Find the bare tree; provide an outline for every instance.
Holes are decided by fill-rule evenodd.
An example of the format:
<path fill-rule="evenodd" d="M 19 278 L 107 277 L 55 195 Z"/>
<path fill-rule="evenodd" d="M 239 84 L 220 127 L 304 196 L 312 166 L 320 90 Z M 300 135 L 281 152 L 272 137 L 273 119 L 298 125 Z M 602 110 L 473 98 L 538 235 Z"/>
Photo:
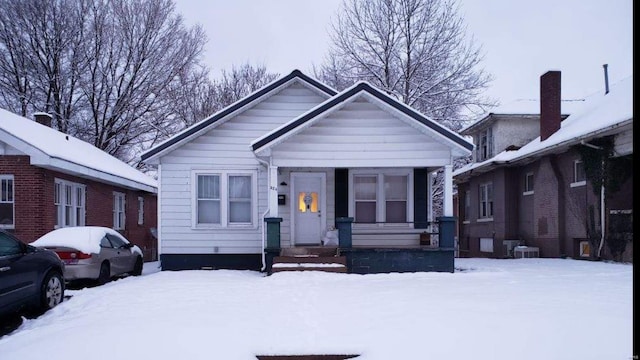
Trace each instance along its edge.
<path fill-rule="evenodd" d="M 457 15 L 458 9 L 455 0 L 345 0 L 331 31 L 332 47 L 325 62 L 316 73 L 317 77 L 338 89 L 359 80 L 366 80 L 381 88 L 404 103 L 413 107 L 435 120 L 454 130 L 461 129 L 466 114 L 477 114 L 495 102 L 481 96 L 492 78 L 479 67 L 482 60 L 480 48 L 474 45 L 473 40 L 467 40 L 463 19 Z"/>
<path fill-rule="evenodd" d="M 227 106 L 241 99 L 247 95 L 261 88 L 274 80 L 280 75 L 276 73 L 269 73 L 264 65 L 251 66 L 248 62 L 239 66 L 233 66 L 230 71 L 222 70 L 221 77 L 213 82 L 215 97 L 215 102 L 218 110 Z"/>

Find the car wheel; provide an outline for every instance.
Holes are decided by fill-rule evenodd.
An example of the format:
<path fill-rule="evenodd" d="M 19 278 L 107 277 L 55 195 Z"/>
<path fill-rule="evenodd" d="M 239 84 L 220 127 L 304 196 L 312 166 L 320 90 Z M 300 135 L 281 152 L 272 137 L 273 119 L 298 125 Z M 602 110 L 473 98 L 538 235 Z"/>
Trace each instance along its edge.
<path fill-rule="evenodd" d="M 99 275 L 97 280 L 99 285 L 105 284 L 105 283 L 109 282 L 111 278 L 110 273 L 110 266 L 107 262 L 103 262 L 101 265 Z"/>
<path fill-rule="evenodd" d="M 136 276 L 140 276 L 142 274 L 143 266 L 143 262 L 141 257 L 137 257 L 132 273 L 132 275 Z"/>
<path fill-rule="evenodd" d="M 41 302 L 40 306 L 43 311 L 46 311 L 53 308 L 63 301 L 64 297 L 64 281 L 62 275 L 58 272 L 52 271 L 47 274 L 42 284 L 41 295 Z"/>

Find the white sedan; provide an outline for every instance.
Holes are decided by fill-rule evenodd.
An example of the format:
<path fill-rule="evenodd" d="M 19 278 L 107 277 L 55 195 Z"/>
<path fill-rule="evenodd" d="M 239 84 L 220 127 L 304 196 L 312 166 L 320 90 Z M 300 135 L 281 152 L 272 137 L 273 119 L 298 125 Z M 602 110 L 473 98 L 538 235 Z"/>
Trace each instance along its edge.
<path fill-rule="evenodd" d="M 66 281 L 81 279 L 90 279 L 97 280 L 101 285 L 107 282 L 113 277 L 127 275 L 139 276 L 142 272 L 143 264 L 143 254 L 139 247 L 131 243 L 117 231 L 106 227 L 89 226 L 71 227 L 56 229 L 44 235 L 30 245 L 55 251 L 65 264 L 64 277 Z"/>

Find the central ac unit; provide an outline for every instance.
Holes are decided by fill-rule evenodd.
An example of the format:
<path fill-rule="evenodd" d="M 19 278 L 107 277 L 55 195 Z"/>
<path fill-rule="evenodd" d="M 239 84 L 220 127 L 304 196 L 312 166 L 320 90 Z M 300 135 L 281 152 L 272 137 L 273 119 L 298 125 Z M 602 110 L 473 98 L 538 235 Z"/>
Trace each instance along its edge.
<path fill-rule="evenodd" d="M 513 249 L 521 244 L 521 240 L 503 240 L 504 252 L 505 256 L 511 258 L 515 257 L 514 256 Z"/>

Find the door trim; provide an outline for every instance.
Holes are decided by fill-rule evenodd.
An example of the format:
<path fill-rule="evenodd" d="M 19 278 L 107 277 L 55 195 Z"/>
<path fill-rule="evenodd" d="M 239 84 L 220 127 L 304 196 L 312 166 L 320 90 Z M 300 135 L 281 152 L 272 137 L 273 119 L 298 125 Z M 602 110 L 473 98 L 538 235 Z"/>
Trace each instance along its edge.
<path fill-rule="evenodd" d="M 321 194 L 319 195 L 321 216 L 320 225 L 321 232 L 320 236 L 322 237 L 322 231 L 326 230 L 327 226 L 327 220 L 326 216 L 327 212 L 326 205 L 326 200 L 327 196 L 326 192 L 326 172 L 290 172 L 290 181 L 291 183 L 289 199 L 290 197 L 290 240 L 291 246 L 296 246 L 296 234 L 295 227 L 296 207 L 295 184 L 297 178 L 306 178 L 319 176 L 321 179 Z"/>

